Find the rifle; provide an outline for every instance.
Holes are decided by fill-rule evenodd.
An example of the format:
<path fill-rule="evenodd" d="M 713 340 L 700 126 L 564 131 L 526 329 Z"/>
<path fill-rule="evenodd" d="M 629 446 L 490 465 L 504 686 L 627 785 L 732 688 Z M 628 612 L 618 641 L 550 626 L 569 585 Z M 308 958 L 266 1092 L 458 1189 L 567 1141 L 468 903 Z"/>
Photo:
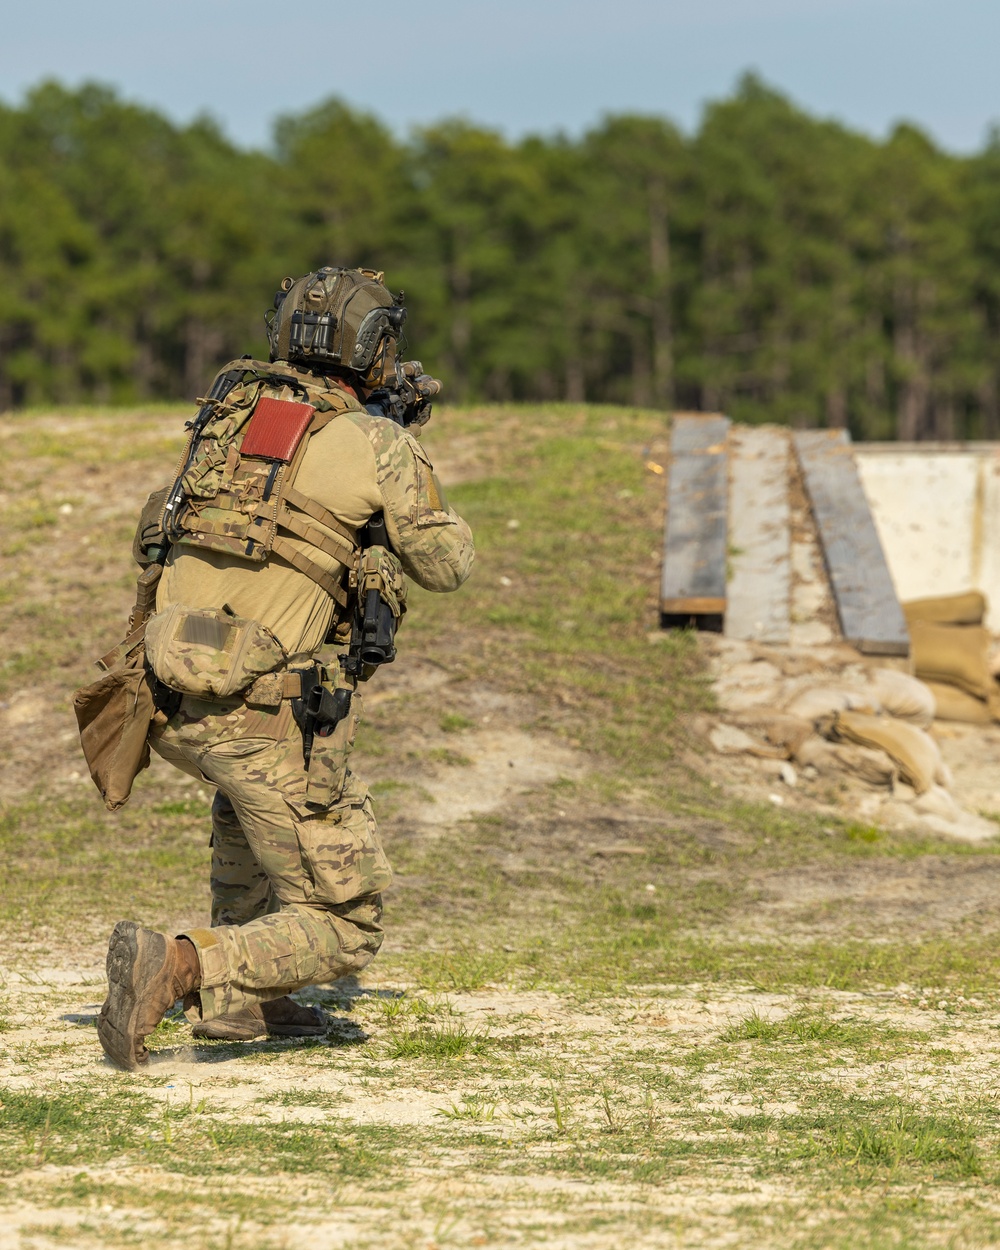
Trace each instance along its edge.
<path fill-rule="evenodd" d="M 397 366 L 395 385 L 378 388 L 370 392 L 365 404 L 368 412 L 391 419 L 404 428 L 426 424 L 432 413 L 432 399 L 442 391 L 440 381 L 425 373 L 421 361 L 409 361 Z"/>
<path fill-rule="evenodd" d="M 162 529 L 168 545 L 147 548 L 147 553 L 152 562 L 164 564 L 170 542 L 178 537 L 175 525 L 183 498 L 183 479 L 190 469 L 197 451 L 197 444 L 202 431 L 214 414 L 216 407 L 242 380 L 248 371 L 243 365 L 228 370 L 218 375 L 197 414 L 185 427 L 191 431 L 187 458 L 166 497 L 162 514 Z M 240 360 L 251 360 L 250 355 L 245 355 Z"/>
<path fill-rule="evenodd" d="M 361 550 L 357 567 L 351 573 L 354 606 L 350 640 L 346 653 L 338 657 L 343 681 L 335 681 L 324 665 L 317 663 L 300 671 L 302 686 L 301 697 L 292 701 L 293 714 L 302 731 L 304 756 L 308 763 L 316 735 L 326 736 L 349 714 L 353 690 L 359 681 L 367 681 L 380 665 L 392 662 L 396 656 L 395 633 L 398 622 L 405 611 L 405 585 L 398 559 L 391 550 L 383 512 L 376 512 L 359 534 Z"/>
<path fill-rule="evenodd" d="M 383 513 L 378 511 L 360 533 L 361 549 L 357 570 L 352 572 L 351 578 L 355 599 L 355 606 L 350 643 L 343 664 L 346 673 L 358 680 L 367 680 L 379 665 L 391 663 L 397 655 L 394 640 L 397 623 L 405 611 L 405 591 L 400 564 L 390 547 Z"/>
<path fill-rule="evenodd" d="M 359 534 L 361 552 L 358 569 L 351 577 L 356 580 L 355 609 L 348 652 L 341 660 L 345 673 L 356 681 L 368 679 L 379 665 L 392 662 L 396 654 L 394 639 L 397 625 L 405 611 L 405 586 L 398 560 L 390 546 L 384 514 L 381 510 L 374 514 Z M 395 371 L 396 385 L 379 388 L 368 393 L 366 411 L 391 419 L 404 428 L 426 424 L 432 413 L 432 399 L 441 392 L 441 382 L 424 372 L 421 361 L 409 361 L 400 365 L 397 360 Z"/>

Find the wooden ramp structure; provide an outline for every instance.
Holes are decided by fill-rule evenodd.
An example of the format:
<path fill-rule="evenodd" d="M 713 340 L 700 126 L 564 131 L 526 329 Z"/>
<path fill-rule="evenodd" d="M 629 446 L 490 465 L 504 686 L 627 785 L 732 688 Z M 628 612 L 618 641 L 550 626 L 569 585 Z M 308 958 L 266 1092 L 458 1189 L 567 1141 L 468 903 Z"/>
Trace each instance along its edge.
<path fill-rule="evenodd" d="M 861 651 L 874 654 L 907 655 L 910 651 L 908 630 L 853 457 L 849 437 L 845 430 L 808 430 L 794 433 L 795 448 L 823 547 L 825 562 L 837 606 L 843 637 Z"/>
<path fill-rule="evenodd" d="M 673 421 L 668 488 L 668 514 L 661 588 L 661 616 L 664 627 L 694 626 L 702 630 L 721 631 L 727 603 L 726 572 L 728 534 L 727 443 L 730 419 L 718 414 L 677 414 Z"/>
<path fill-rule="evenodd" d="M 722 414 L 677 414 L 672 428 L 661 598 L 661 623 L 665 628 L 691 626 L 741 639 L 783 646 L 790 641 L 792 613 L 791 489 L 793 473 L 800 471 L 822 553 L 827 578 L 844 639 L 866 654 L 907 655 L 910 647 L 907 628 L 856 467 L 848 434 L 841 430 L 790 431 L 779 427 L 734 427 Z"/>

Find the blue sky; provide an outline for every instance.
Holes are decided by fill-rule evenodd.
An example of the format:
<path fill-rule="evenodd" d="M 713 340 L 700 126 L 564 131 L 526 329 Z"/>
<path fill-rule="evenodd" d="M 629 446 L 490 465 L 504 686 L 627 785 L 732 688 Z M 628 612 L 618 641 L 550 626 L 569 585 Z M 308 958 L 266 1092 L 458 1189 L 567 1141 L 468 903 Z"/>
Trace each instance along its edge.
<path fill-rule="evenodd" d="M 44 76 L 72 84 L 95 78 L 182 121 L 207 111 L 240 143 L 266 145 L 274 115 L 305 108 L 334 93 L 377 114 L 402 133 L 416 125 L 460 114 L 515 136 L 530 131 L 579 133 L 607 112 L 634 111 L 668 115 L 687 129 L 695 125 L 704 102 L 728 94 L 741 72 L 751 68 L 813 112 L 881 136 L 898 119 L 914 120 L 945 146 L 961 152 L 978 148 L 991 121 L 1000 120 L 1000 0 L 637 0 L 381 0 L 380 4 L 209 0 L 37 0 L 31 5 L 5 5 L 0 32 L 0 98 L 12 103 Z"/>

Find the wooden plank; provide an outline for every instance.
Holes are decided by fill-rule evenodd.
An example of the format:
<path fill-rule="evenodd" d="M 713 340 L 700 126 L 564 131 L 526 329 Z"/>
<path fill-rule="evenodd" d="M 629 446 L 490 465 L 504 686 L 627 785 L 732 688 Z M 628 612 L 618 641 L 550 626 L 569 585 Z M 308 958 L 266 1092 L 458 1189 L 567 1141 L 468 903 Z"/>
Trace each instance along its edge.
<path fill-rule="evenodd" d="M 844 637 L 861 651 L 872 654 L 905 655 L 909 653 L 909 634 L 853 458 L 849 437 L 841 430 L 797 431 L 793 440 L 818 530 Z"/>
<path fill-rule="evenodd" d="M 790 562 L 789 431 L 772 427 L 737 427 L 729 432 L 729 573 L 724 632 L 728 637 L 774 644 L 788 644 L 790 636 Z"/>
<path fill-rule="evenodd" d="M 711 615 L 720 615 L 725 613 L 727 600 L 723 598 L 716 598 L 706 597 L 700 598 L 688 597 L 677 599 L 662 599 L 661 604 L 661 609 L 664 613 L 679 615 L 686 614 Z"/>
<path fill-rule="evenodd" d="M 730 421 L 720 414 L 676 414 L 672 426 L 670 467 L 667 484 L 667 511 L 661 596 L 661 622 L 666 628 L 691 624 L 701 629 L 721 631 L 726 600 L 727 496 L 727 437 Z"/>

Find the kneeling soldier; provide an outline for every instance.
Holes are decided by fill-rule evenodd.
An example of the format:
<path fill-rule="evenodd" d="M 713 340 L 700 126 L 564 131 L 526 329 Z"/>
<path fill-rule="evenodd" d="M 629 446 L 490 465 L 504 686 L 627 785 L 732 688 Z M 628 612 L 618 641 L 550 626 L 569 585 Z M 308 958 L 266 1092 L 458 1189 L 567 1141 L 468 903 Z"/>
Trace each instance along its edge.
<path fill-rule="evenodd" d="M 212 927 L 169 936 L 123 920 L 114 929 L 108 951 L 109 992 L 97 1025 L 101 1044 L 114 1063 L 131 1070 L 149 1057 L 143 1041 L 178 998 L 201 1036 L 252 1037 L 266 1030 L 291 1035 L 323 1031 L 320 1017 L 286 997 L 293 990 L 361 971 L 376 954 L 382 941 L 380 892 L 391 879 L 366 788 L 347 767 L 361 709 L 356 685 L 394 655 L 394 628 L 405 607 L 405 575 L 430 591 L 453 591 L 467 578 L 475 555 L 468 525 L 446 504 L 425 452 L 405 426 L 424 423 L 437 385 L 414 364 L 399 366 L 395 349 L 406 310 L 374 271 L 328 267 L 281 285 L 269 327 L 270 361 L 239 360 L 223 369 L 192 425 L 174 484 L 150 498 L 135 547 L 151 582 L 162 567 L 145 633 L 146 663 L 154 677 L 157 708 L 149 743 L 163 759 L 219 788 L 213 808 Z M 336 647 L 327 665 L 315 658 L 325 643 Z"/>

